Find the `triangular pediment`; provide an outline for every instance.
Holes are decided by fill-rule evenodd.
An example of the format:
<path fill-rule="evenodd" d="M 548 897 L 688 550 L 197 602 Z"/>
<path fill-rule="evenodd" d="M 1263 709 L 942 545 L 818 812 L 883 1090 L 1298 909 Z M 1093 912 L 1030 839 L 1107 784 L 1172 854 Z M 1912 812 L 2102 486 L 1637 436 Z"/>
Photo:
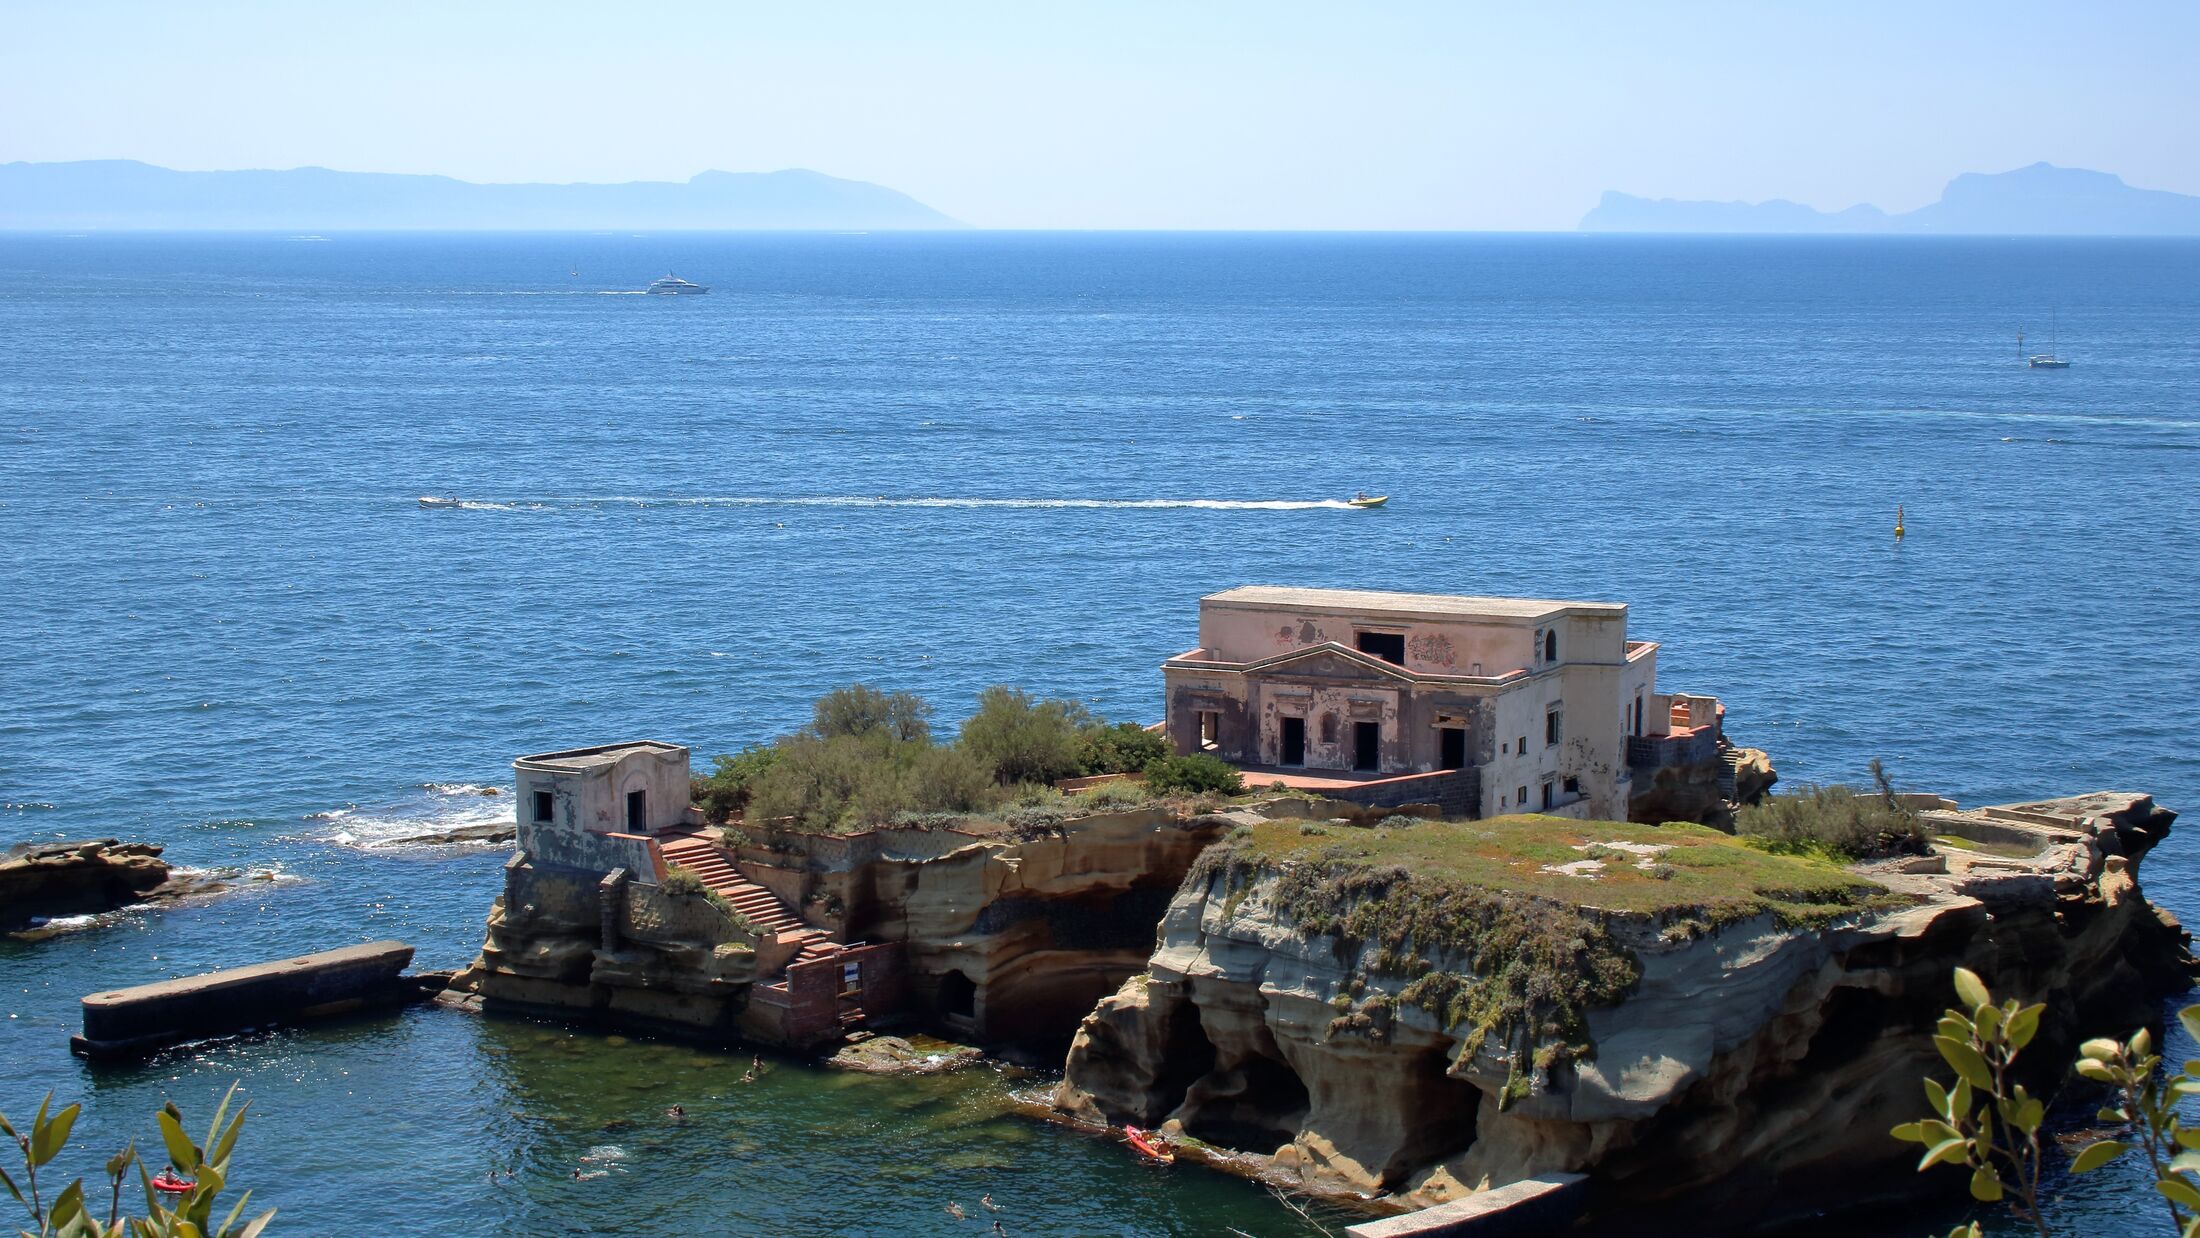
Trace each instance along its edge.
<path fill-rule="evenodd" d="M 1247 666 L 1246 673 L 1283 674 L 1305 677 L 1370 682 L 1412 682 L 1413 677 L 1402 668 L 1369 654 L 1332 642 L 1324 642 L 1278 654 Z"/>

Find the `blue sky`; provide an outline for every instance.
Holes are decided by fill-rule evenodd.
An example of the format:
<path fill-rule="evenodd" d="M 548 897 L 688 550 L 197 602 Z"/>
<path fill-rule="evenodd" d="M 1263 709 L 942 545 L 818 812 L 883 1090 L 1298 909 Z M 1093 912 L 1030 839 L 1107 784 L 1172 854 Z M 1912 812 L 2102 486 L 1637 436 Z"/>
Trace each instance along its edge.
<path fill-rule="evenodd" d="M 697 171 L 801 167 L 888 184 L 975 225 L 1035 228 L 1569 228 L 1607 187 L 1648 195 L 1916 208 L 1959 171 L 1999 171 L 2040 160 L 2117 172 L 2134 185 L 2200 194 L 2200 4 L 1967 3 L 1295 3 L 1290 0 L 1085 4 L 834 0 L 833 4 L 203 3 L 0 3 L 0 161 L 127 157 L 187 169 L 301 166 L 440 173 L 478 181 L 683 179 Z"/>

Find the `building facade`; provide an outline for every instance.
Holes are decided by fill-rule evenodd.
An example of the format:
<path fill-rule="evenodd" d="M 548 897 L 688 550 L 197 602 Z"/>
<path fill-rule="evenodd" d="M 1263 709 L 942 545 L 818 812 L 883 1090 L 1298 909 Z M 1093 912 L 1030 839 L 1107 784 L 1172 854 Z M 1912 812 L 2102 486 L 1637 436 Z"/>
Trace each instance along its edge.
<path fill-rule="evenodd" d="M 518 848 L 531 857 L 562 866 L 605 870 L 623 863 L 645 880 L 654 880 L 648 865 L 620 859 L 650 853 L 631 844 L 684 828 L 690 821 L 690 756 L 687 748 L 657 741 L 639 741 L 523 756 L 514 761 Z"/>
<path fill-rule="evenodd" d="M 1450 770 L 1474 773 L 1471 806 L 1479 816 L 1522 811 L 1625 820 L 1632 778 L 1630 758 L 1663 750 L 1629 740 L 1669 736 L 1675 724 L 1675 699 L 1656 692 L 1656 643 L 1629 640 L 1625 604 L 1249 586 L 1201 599 L 1198 647 L 1164 662 L 1167 733 L 1179 753 L 1207 752 L 1248 770 L 1255 784 L 1261 772 L 1326 772 L 1369 781 Z M 1703 717 L 1715 743 L 1721 710 L 1708 698 L 1690 697 L 1689 718 Z"/>

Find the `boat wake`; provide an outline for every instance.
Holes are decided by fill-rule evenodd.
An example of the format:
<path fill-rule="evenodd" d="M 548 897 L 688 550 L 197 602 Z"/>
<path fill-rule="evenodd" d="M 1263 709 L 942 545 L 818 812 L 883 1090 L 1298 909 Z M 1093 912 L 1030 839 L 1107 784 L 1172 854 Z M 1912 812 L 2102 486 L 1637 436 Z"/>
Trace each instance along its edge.
<path fill-rule="evenodd" d="M 527 500 L 441 500 L 432 505 L 438 508 L 475 511 L 578 510 L 618 507 L 835 508 L 1034 509 L 1111 509 L 1260 511 L 1353 510 L 1351 503 L 1341 500 L 1166 498 L 1130 499 L 1016 497 L 902 497 L 877 496 L 747 496 L 648 497 L 644 496 L 562 497 Z"/>

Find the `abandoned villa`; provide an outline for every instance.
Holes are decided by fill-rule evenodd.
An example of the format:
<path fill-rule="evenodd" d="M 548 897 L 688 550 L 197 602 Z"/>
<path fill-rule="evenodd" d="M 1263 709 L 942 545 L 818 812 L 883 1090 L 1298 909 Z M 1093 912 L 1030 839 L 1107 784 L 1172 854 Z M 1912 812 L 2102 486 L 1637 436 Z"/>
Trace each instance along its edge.
<path fill-rule="evenodd" d="M 1163 663 L 1168 736 L 1180 753 L 1206 751 L 1244 769 L 1250 784 L 1278 781 L 1366 804 L 1438 803 L 1455 817 L 1531 811 L 1583 818 L 1627 819 L 1634 770 L 1708 761 L 1719 748 L 1723 710 L 1716 698 L 1658 693 L 1655 642 L 1629 640 L 1625 604 L 1251 586 L 1208 595 L 1200 604 L 1199 646 Z"/>

